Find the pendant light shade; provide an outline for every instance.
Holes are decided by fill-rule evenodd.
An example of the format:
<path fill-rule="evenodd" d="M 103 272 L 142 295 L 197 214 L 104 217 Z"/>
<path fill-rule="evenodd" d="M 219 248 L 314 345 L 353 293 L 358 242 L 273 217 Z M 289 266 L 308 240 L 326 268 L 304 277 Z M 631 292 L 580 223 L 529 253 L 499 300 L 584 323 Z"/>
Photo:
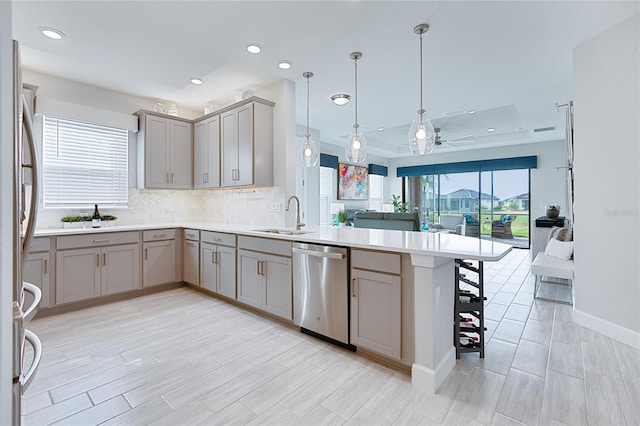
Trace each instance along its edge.
<path fill-rule="evenodd" d="M 357 69 L 357 62 L 362 56 L 362 52 L 352 52 L 349 57 L 354 60 L 355 76 L 355 89 L 354 93 L 355 115 L 355 122 L 351 134 L 348 136 L 345 148 L 345 154 L 348 162 L 357 163 L 363 163 L 367 154 L 367 146 L 366 139 L 363 132 L 359 128 L 357 116 L 358 95 L 357 86 L 357 78 L 358 74 Z"/>
<path fill-rule="evenodd" d="M 307 79 L 307 110 L 306 133 L 301 148 L 299 149 L 298 156 L 302 161 L 305 167 L 313 167 L 317 165 L 319 156 L 317 147 L 310 134 L 309 125 L 309 102 L 310 97 L 309 92 L 309 80 L 314 74 L 310 72 L 304 72 L 303 77 Z"/>
<path fill-rule="evenodd" d="M 409 148 L 411 153 L 415 155 L 423 155 L 433 151 L 435 144 L 435 132 L 432 124 L 426 115 L 424 110 L 422 101 L 423 93 L 422 69 L 423 65 L 422 55 L 423 47 L 422 49 L 423 34 L 427 32 L 430 26 L 427 23 L 417 25 L 413 31 L 420 36 L 420 106 L 410 128 L 408 137 L 409 141 Z"/>

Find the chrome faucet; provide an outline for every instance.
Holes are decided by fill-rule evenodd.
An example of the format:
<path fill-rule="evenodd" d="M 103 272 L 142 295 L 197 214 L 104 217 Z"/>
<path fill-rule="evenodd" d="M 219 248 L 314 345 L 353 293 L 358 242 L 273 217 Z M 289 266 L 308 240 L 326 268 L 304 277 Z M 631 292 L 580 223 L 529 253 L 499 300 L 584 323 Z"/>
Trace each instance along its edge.
<path fill-rule="evenodd" d="M 288 213 L 290 206 L 291 200 L 294 199 L 296 200 L 296 230 L 300 230 L 305 224 L 301 223 L 300 214 L 300 201 L 296 195 L 289 197 L 287 204 L 286 210 Z"/>

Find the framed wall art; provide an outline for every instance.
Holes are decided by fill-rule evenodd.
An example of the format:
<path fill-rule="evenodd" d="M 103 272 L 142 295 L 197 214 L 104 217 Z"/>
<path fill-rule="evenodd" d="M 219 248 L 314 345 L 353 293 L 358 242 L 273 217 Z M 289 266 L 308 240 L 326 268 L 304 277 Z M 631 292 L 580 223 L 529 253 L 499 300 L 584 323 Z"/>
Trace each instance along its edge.
<path fill-rule="evenodd" d="M 368 167 L 340 163 L 338 169 L 338 200 L 368 200 L 369 196 L 368 185 Z"/>

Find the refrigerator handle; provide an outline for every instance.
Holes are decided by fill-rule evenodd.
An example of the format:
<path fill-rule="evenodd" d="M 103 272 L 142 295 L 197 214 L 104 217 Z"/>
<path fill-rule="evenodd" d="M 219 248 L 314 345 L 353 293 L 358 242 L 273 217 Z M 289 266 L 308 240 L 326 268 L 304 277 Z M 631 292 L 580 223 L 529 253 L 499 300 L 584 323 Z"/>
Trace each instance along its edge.
<path fill-rule="evenodd" d="M 22 392 L 26 391 L 34 377 L 40 363 L 42 355 L 42 345 L 40 340 L 36 334 L 27 329 L 24 330 L 25 336 L 25 340 L 31 344 L 34 350 L 34 356 L 33 361 L 31 365 L 27 371 L 22 377 L 21 383 L 22 385 Z"/>
<path fill-rule="evenodd" d="M 31 153 L 32 190 L 30 204 L 29 217 L 23 242 L 23 250 L 22 254 L 24 263 L 28 254 L 30 245 L 33 238 L 38 211 L 39 195 L 39 180 L 38 157 L 33 128 L 32 117 L 23 94 L 23 122 L 25 126 L 26 134 L 26 138 L 28 142 Z"/>
<path fill-rule="evenodd" d="M 23 290 L 33 295 L 33 301 L 29 307 L 24 311 L 23 317 L 23 321 L 25 324 L 30 321 L 37 312 L 37 309 L 41 301 L 42 295 L 41 289 L 33 284 L 27 282 L 23 282 Z"/>

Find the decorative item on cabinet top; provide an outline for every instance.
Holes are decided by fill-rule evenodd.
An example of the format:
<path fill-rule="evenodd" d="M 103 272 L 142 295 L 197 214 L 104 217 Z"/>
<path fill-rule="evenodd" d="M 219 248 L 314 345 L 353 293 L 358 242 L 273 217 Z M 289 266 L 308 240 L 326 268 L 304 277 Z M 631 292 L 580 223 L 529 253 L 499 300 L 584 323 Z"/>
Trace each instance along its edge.
<path fill-rule="evenodd" d="M 191 123 L 197 122 L 206 117 L 216 115 L 220 115 L 226 112 L 234 109 L 254 102 L 273 107 L 277 104 L 273 102 L 256 96 L 251 97 L 235 102 L 220 109 L 217 105 L 212 105 L 211 112 L 195 119 L 189 119 L 182 117 L 178 117 L 170 115 L 165 111 L 159 111 L 151 110 L 141 109 L 133 113 L 133 115 L 140 116 L 145 114 L 149 114 L 186 122 Z"/>

